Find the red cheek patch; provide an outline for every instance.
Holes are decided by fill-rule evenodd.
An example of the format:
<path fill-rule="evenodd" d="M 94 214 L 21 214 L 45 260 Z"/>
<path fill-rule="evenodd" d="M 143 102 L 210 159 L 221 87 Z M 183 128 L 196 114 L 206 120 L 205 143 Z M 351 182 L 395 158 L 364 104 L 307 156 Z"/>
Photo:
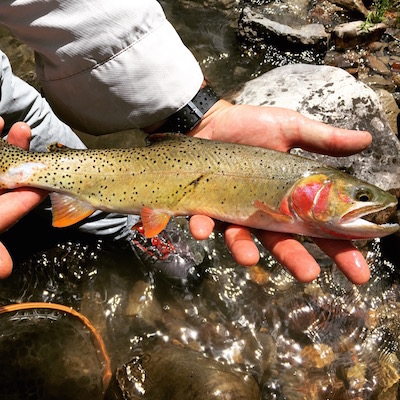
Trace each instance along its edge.
<path fill-rule="evenodd" d="M 292 192 L 291 199 L 292 206 L 295 211 L 298 215 L 310 214 L 314 206 L 314 201 L 315 197 L 321 189 L 324 186 L 322 182 L 314 182 L 316 181 L 300 185 Z"/>
<path fill-rule="evenodd" d="M 313 212 L 314 216 L 323 215 L 325 214 L 329 207 L 329 195 L 332 187 L 332 183 L 329 183 L 322 188 L 318 195 L 317 201 L 314 207 Z"/>

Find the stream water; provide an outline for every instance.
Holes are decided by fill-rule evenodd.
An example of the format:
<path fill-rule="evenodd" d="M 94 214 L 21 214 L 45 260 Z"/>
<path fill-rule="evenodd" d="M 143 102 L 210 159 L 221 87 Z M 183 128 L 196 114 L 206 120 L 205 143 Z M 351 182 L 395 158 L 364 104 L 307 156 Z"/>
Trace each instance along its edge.
<path fill-rule="evenodd" d="M 201 1 L 192 1 L 189 5 L 179 1 L 162 0 L 161 3 L 168 18 L 177 30 L 185 44 L 189 47 L 199 62 L 207 78 L 219 93 L 224 94 L 234 91 L 249 79 L 269 70 L 273 67 L 273 61 L 268 59 L 265 54 L 245 53 L 240 45 L 237 34 L 238 20 L 240 13 L 239 8 L 232 7 L 228 10 L 205 7 Z"/>
<path fill-rule="evenodd" d="M 255 399 L 397 399 L 399 377 L 400 295 L 398 288 L 400 261 L 396 255 L 389 257 L 385 252 L 391 240 L 374 240 L 365 245 L 364 251 L 373 273 L 369 284 L 360 287 L 350 284 L 332 264 L 321 257 L 322 272 L 318 280 L 306 285 L 298 283 L 260 246 L 262 257 L 258 265 L 247 269 L 237 266 L 226 249 L 222 237 L 219 233 L 199 244 L 190 238 L 185 219 L 177 219 L 181 240 L 189 244 L 200 263 L 187 281 L 174 279 L 142 262 L 126 243 L 116 243 L 80 234 L 73 230 L 55 230 L 50 227 L 50 221 L 33 213 L 1 237 L 16 261 L 11 278 L 0 282 L 0 305 L 25 302 L 53 302 L 72 307 L 88 318 L 104 342 L 111 361 L 111 371 L 117 373 L 107 393 L 109 399 Z M 102 397 L 104 362 L 99 344 L 88 326 L 66 312 L 38 309 L 0 314 L 0 399 L 96 399 Z M 252 77 L 271 68 L 264 57 L 250 57 L 241 51 L 237 41 L 235 26 L 238 14 L 201 7 L 186 8 L 182 2 L 166 0 L 160 2 L 186 43 L 193 50 L 214 87 L 226 93 Z M 0 43 L 25 78 L 32 79 L 31 53 L 5 34 Z M 126 391 L 122 394 L 118 384 Z"/>

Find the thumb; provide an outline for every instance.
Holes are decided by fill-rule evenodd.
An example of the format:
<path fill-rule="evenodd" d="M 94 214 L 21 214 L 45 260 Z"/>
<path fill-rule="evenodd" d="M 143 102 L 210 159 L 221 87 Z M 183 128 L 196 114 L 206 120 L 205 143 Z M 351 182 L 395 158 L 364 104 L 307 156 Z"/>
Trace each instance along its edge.
<path fill-rule="evenodd" d="M 8 135 L 7 140 L 9 143 L 15 145 L 24 149 L 27 150 L 29 149 L 29 145 L 31 138 L 31 131 L 30 126 L 23 122 L 16 122 L 11 128 Z"/>

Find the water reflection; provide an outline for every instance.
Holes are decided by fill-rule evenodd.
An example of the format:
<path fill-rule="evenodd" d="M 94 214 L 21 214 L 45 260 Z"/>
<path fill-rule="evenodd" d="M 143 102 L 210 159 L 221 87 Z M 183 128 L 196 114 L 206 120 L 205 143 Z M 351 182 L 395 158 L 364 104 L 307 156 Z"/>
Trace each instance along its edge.
<path fill-rule="evenodd" d="M 371 282 L 361 287 L 350 284 L 335 267 L 326 267 L 318 280 L 310 284 L 299 284 L 265 251 L 259 265 L 247 269 L 237 266 L 226 251 L 222 236 L 216 235 L 214 240 L 205 241 L 204 248 L 208 255 L 202 278 L 194 283 L 179 285 L 142 264 L 127 247 L 122 248 L 114 243 L 86 241 L 64 242 L 37 253 L 18 265 L 10 279 L 0 283 L 3 304 L 9 301 L 55 300 L 74 307 L 89 318 L 103 338 L 111 358 L 112 370 L 117 370 L 108 398 L 121 398 L 121 390 L 131 394 L 133 399 L 167 399 L 167 384 L 183 396 L 182 389 L 189 390 L 180 377 L 184 370 L 196 369 L 197 383 L 208 382 L 207 390 L 192 384 L 200 399 L 218 398 L 216 393 L 227 392 L 233 387 L 245 399 L 377 398 L 380 393 L 397 393 L 398 381 L 400 324 L 397 317 L 399 309 L 398 274 L 396 268 L 383 256 L 381 240 L 370 242 L 366 256 L 373 272 Z M 70 363 L 80 353 L 81 369 L 97 379 L 97 390 L 101 391 L 101 371 L 98 360 L 85 362 L 93 356 L 81 352 L 82 347 L 93 350 L 93 343 L 75 333 L 70 341 L 71 330 L 81 329 L 78 323 L 66 322 L 66 316 L 56 316 L 65 324 L 44 325 L 40 311 L 34 327 L 57 342 L 46 347 L 32 343 L 34 317 L 29 316 L 30 326 L 25 327 L 12 316 L 2 326 L 2 339 L 9 341 L 11 332 L 18 336 L 18 349 L 38 348 L 37 358 L 42 364 L 37 369 L 51 374 L 55 348 L 63 347 L 63 361 Z M 8 353 L 1 358 L 6 379 L 19 380 L 4 364 L 9 364 Z M 75 371 L 75 376 L 66 375 L 65 380 L 77 379 L 69 389 L 75 393 L 83 378 Z M 18 368 L 28 369 L 33 359 L 19 357 Z M 49 382 L 45 380 L 32 383 L 39 394 Z M 131 387 L 130 373 L 139 380 Z M 56 317 L 50 315 L 46 324 Z"/>

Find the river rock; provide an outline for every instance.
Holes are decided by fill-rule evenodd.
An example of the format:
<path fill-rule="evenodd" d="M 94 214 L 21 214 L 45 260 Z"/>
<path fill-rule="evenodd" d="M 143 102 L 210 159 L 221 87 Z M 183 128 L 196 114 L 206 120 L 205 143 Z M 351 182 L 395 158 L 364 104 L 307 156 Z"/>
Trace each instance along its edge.
<path fill-rule="evenodd" d="M 332 3 L 340 6 L 346 9 L 346 10 L 353 11 L 357 12 L 365 16 L 367 16 L 369 11 L 361 0 L 331 0 Z"/>
<path fill-rule="evenodd" d="M 385 111 L 388 121 L 394 133 L 398 134 L 398 128 L 397 124 L 398 118 L 400 111 L 398 106 L 392 94 L 387 91 L 383 89 L 379 89 L 375 91 L 378 95 Z"/>
<path fill-rule="evenodd" d="M 331 42 L 338 48 L 342 49 L 351 48 L 360 45 L 377 41 L 381 38 L 388 26 L 383 23 L 378 23 L 367 29 L 363 29 L 363 21 L 355 21 L 347 23 L 341 24 L 337 26 L 332 30 L 331 35 Z"/>
<path fill-rule="evenodd" d="M 306 24 L 291 26 L 271 19 L 262 13 L 255 10 L 249 7 L 245 7 L 239 21 L 239 37 L 245 41 L 256 43 L 274 43 L 279 45 L 279 47 L 291 47 L 295 46 L 308 47 L 327 48 L 328 36 L 322 24 Z"/>
<path fill-rule="evenodd" d="M 237 8 L 237 1 L 235 0 L 205 0 L 202 2 L 203 7 L 208 8 L 213 8 L 221 10 L 222 9 L 229 10 L 233 10 L 236 6 Z M 195 8 L 194 7 L 199 5 L 199 1 L 187 0 L 182 0 L 181 2 L 189 7 Z"/>
<path fill-rule="evenodd" d="M 382 89 L 392 93 L 395 91 L 396 86 L 392 79 L 383 76 L 379 74 L 373 73 L 369 75 L 361 75 L 361 74 L 358 76 L 361 81 L 376 91 Z"/>
<path fill-rule="evenodd" d="M 259 399 L 261 395 L 257 383 L 251 376 L 237 372 L 230 366 L 221 364 L 214 360 L 207 358 L 200 353 L 184 348 L 167 344 L 161 347 L 148 351 L 137 356 L 116 371 L 105 399 L 146 400 L 184 400 L 189 399 L 206 400 L 219 399 L 242 400 Z"/>
<path fill-rule="evenodd" d="M 391 128 L 386 117 L 378 96 L 373 90 L 346 72 L 338 68 L 326 66 L 304 65 L 289 65 L 277 68 L 253 80 L 246 83 L 241 92 L 236 98 L 237 103 L 289 108 L 297 111 L 310 118 L 344 128 L 369 131 L 373 136 L 373 141 L 369 148 L 356 155 L 345 157 L 331 157 L 298 151 L 298 153 L 320 160 L 326 163 L 345 170 L 362 179 L 386 189 L 399 187 L 400 165 L 400 143 Z"/>

